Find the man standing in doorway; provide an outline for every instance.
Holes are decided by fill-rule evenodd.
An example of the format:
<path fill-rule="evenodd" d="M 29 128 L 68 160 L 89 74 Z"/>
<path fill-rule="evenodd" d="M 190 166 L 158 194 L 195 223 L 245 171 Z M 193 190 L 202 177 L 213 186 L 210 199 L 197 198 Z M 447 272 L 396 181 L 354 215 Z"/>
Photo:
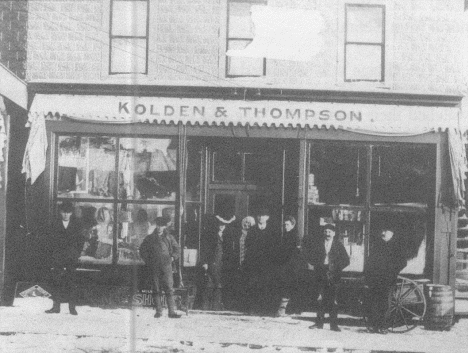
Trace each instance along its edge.
<path fill-rule="evenodd" d="M 314 270 L 319 292 L 317 318 L 315 325 L 309 327 L 314 328 L 322 329 L 323 327 L 325 312 L 329 312 L 330 322 L 330 329 L 337 332 L 341 331 L 337 323 L 337 319 L 338 309 L 336 301 L 337 293 L 337 286 L 341 278 L 342 270 L 350 264 L 349 256 L 344 246 L 339 240 L 335 238 L 336 230 L 334 224 L 326 224 L 323 228 L 323 239 L 318 242 L 309 252 L 306 258 L 310 269 Z"/>
<path fill-rule="evenodd" d="M 140 255 L 143 260 L 150 270 L 153 290 L 153 296 L 156 308 L 155 318 L 160 318 L 162 315 L 162 304 L 161 300 L 162 290 L 161 286 L 163 284 L 167 300 L 168 312 L 168 318 L 180 318 L 181 316 L 176 312 L 174 296 L 173 281 L 174 266 L 180 255 L 180 247 L 176 240 L 169 232 L 167 228 L 171 221 L 169 218 L 161 217 L 156 217 L 156 227 L 153 233 L 145 237 L 140 247 Z"/>
<path fill-rule="evenodd" d="M 76 306 L 76 295 L 75 272 L 85 241 L 81 224 L 77 218 L 73 215 L 73 204 L 69 201 L 64 201 L 59 207 L 60 217 L 53 221 L 49 233 L 48 246 L 51 256 L 51 272 L 53 288 L 52 296 L 53 302 L 53 307 L 45 312 L 49 314 L 60 313 L 60 303 L 68 301 L 70 314 L 77 315 Z"/>

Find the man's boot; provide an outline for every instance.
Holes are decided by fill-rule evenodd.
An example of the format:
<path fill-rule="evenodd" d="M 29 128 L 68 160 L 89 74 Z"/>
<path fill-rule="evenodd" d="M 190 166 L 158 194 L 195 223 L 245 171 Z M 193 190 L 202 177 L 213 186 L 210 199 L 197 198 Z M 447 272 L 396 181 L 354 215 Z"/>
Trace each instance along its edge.
<path fill-rule="evenodd" d="M 174 298 L 173 294 L 167 294 L 168 315 L 169 318 L 179 318 L 182 316 L 178 314 L 176 312 L 176 307 Z"/>
<path fill-rule="evenodd" d="M 51 314 L 54 313 L 60 313 L 60 302 L 59 302 L 55 300 L 53 300 L 53 307 L 50 309 L 45 311 L 45 313 Z"/>
<path fill-rule="evenodd" d="M 76 310 L 76 306 L 75 302 L 71 301 L 69 303 L 69 311 L 71 315 L 78 315 L 77 311 Z"/>
<path fill-rule="evenodd" d="M 213 294 L 213 288 L 209 287 L 205 287 L 202 294 L 202 310 L 211 310 L 211 301 Z"/>
<path fill-rule="evenodd" d="M 287 298 L 282 298 L 281 301 L 280 305 L 275 316 L 278 317 L 282 317 L 286 316 L 286 309 L 289 302 L 289 299 Z"/>
<path fill-rule="evenodd" d="M 154 295 L 155 306 L 156 312 L 154 316 L 156 318 L 160 318 L 162 315 L 162 308 L 161 297 L 159 294 L 155 294 L 157 295 Z"/>
<path fill-rule="evenodd" d="M 221 288 L 215 288 L 213 294 L 213 308 L 211 308 L 215 311 L 222 311 L 223 309 L 222 296 L 222 292 Z"/>

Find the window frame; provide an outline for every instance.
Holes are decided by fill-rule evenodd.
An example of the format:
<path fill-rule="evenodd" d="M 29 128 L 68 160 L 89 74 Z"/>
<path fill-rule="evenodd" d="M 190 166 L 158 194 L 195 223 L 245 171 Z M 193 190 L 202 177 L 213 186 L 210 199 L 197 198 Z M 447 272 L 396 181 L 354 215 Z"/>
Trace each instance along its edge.
<path fill-rule="evenodd" d="M 230 21 L 230 3 L 249 3 L 253 5 L 266 5 L 268 0 L 226 0 L 226 7 L 225 11 L 226 15 L 226 27 L 225 50 L 225 54 L 227 50 L 228 50 L 230 42 L 241 41 L 246 41 L 250 40 L 249 45 L 253 40 L 253 36 L 252 38 L 242 37 L 229 37 Z M 230 78 L 260 78 L 266 76 L 266 66 L 267 61 L 265 57 L 262 60 L 263 69 L 261 75 L 251 75 L 247 74 L 235 75 L 229 73 L 229 63 L 231 58 L 229 56 L 225 55 L 225 77 Z"/>
<path fill-rule="evenodd" d="M 339 0 L 337 12 L 338 20 L 337 62 L 336 79 L 336 85 L 343 87 L 353 87 L 357 89 L 388 88 L 392 88 L 393 84 L 394 60 L 394 38 L 393 27 L 394 17 L 394 6 L 392 0 Z M 382 30 L 385 35 L 383 48 L 385 53 L 382 63 L 381 62 L 383 81 L 371 80 L 346 80 L 345 73 L 345 66 L 346 20 L 346 5 L 381 6 L 385 7 L 385 18 Z"/>
<path fill-rule="evenodd" d="M 119 213 L 123 204 L 132 205 L 146 205 L 151 206 L 158 205 L 170 207 L 174 208 L 176 220 L 175 225 L 175 237 L 178 233 L 178 208 L 181 191 L 180 189 L 176 189 L 176 196 L 174 200 L 154 199 L 124 199 L 120 197 L 118 191 L 120 164 L 120 140 L 128 138 L 135 139 L 177 139 L 172 135 L 131 135 L 101 132 L 97 133 L 58 131 L 53 131 L 54 152 L 51 156 L 53 165 L 53 173 L 51 173 L 52 198 L 51 207 L 52 214 L 57 214 L 57 207 L 60 202 L 69 201 L 75 204 L 83 203 L 96 204 L 107 204 L 111 205 L 111 211 L 113 215 L 113 232 L 112 257 L 110 263 L 104 263 L 88 261 L 80 262 L 80 267 L 87 268 L 93 268 L 103 266 L 129 266 L 142 265 L 137 262 L 128 263 L 119 261 L 118 254 L 118 233 L 121 222 L 119 222 Z M 59 147 L 61 137 L 77 137 L 81 138 L 104 137 L 114 138 L 116 149 L 115 153 L 114 170 L 117 179 L 110 197 L 106 198 L 94 197 L 90 196 L 84 197 L 77 196 L 69 197 L 62 196 L 58 194 L 59 170 Z M 180 174 L 179 152 L 177 152 L 176 171 L 178 177 Z"/>
<path fill-rule="evenodd" d="M 358 82 L 362 81 L 371 82 L 385 82 L 385 59 L 386 51 L 385 49 L 386 45 L 385 41 L 386 35 L 386 30 L 385 26 L 386 20 L 386 6 L 379 4 L 364 4 L 346 3 L 344 11 L 345 11 L 345 16 L 344 20 L 345 22 L 344 29 L 345 27 L 344 44 L 344 78 L 345 82 Z M 348 41 L 348 11 L 350 7 L 365 8 L 380 8 L 382 11 L 382 20 L 381 24 L 382 28 L 381 37 L 381 41 L 379 42 Z M 348 51 L 347 49 L 349 45 L 353 45 L 365 47 L 371 46 L 375 46 L 380 47 L 381 51 L 380 60 L 380 80 L 368 79 L 347 79 L 347 68 L 348 56 L 347 58 Z"/>
<path fill-rule="evenodd" d="M 149 57 L 149 32 L 150 20 L 149 22 L 150 14 L 150 0 L 110 0 L 109 11 L 109 16 L 108 31 L 109 35 L 108 66 L 108 75 L 112 76 L 117 75 L 148 75 Z M 112 31 L 113 27 L 112 26 L 113 23 L 114 5 L 117 2 L 142 2 L 146 3 L 146 32 L 145 36 L 133 36 L 117 35 L 113 35 Z M 113 40 L 117 39 L 146 39 L 145 60 L 145 68 L 144 72 L 129 71 L 115 72 L 112 71 L 112 56 Z"/>

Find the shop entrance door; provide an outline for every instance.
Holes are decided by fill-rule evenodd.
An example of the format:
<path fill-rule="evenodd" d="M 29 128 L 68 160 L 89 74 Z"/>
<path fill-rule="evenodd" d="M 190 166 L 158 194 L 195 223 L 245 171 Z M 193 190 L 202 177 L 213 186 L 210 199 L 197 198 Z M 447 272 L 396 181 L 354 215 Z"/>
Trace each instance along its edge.
<path fill-rule="evenodd" d="M 207 213 L 216 214 L 221 210 L 230 209 L 239 221 L 248 216 L 254 216 L 260 208 L 267 208 L 270 212 L 270 221 L 279 226 L 283 220 L 284 202 L 284 186 L 285 148 L 265 142 L 245 142 L 233 141 L 227 144 L 224 140 L 221 144 L 212 143 L 208 149 L 208 168 L 206 208 Z"/>

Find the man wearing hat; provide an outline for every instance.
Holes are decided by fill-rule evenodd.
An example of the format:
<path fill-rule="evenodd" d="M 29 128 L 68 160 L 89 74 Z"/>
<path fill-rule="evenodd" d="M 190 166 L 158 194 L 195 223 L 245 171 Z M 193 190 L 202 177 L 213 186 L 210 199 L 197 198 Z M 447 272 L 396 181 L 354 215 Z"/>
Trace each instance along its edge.
<path fill-rule="evenodd" d="M 317 315 L 317 319 L 315 324 L 309 328 L 315 328 L 322 329 L 323 327 L 325 312 L 329 312 L 330 322 L 330 329 L 334 331 L 340 331 L 337 322 L 337 311 L 336 294 L 337 285 L 341 278 L 342 270 L 350 264 L 349 256 L 344 246 L 339 240 L 335 238 L 336 230 L 334 224 L 326 224 L 323 228 L 323 237 L 306 255 L 306 259 L 309 265 L 309 268 L 315 271 L 315 276 L 319 293 Z"/>
<path fill-rule="evenodd" d="M 230 276 L 237 267 L 234 258 L 234 247 L 235 231 L 233 224 L 236 218 L 228 208 L 224 207 L 214 217 L 210 223 L 205 226 L 204 233 L 203 250 L 201 255 L 202 259 L 202 267 L 206 274 L 207 278 L 202 296 L 202 308 L 205 310 L 224 310 L 223 299 L 227 300 L 232 293 L 226 291 L 230 290 L 232 278 Z"/>
<path fill-rule="evenodd" d="M 260 208 L 257 213 L 255 226 L 251 228 L 246 240 L 246 245 L 247 249 L 243 266 L 247 279 L 247 299 L 248 310 L 252 313 L 269 314 L 276 305 L 273 293 L 273 286 L 275 283 L 275 270 L 277 257 L 281 239 L 279 229 L 275 229 L 270 222 L 270 211 L 266 208 Z"/>
<path fill-rule="evenodd" d="M 388 308 L 388 298 L 391 291 L 397 281 L 398 273 L 407 266 L 404 248 L 402 242 L 394 236 L 394 227 L 383 225 L 379 233 L 373 237 L 370 246 L 369 258 L 364 271 L 365 283 L 367 290 L 366 305 L 368 321 L 368 330 L 372 333 L 379 333 L 384 334 L 388 333 L 385 321 L 385 314 Z"/>
<path fill-rule="evenodd" d="M 52 222 L 47 240 L 47 244 L 51 257 L 51 272 L 53 289 L 52 293 L 53 307 L 45 312 L 49 314 L 60 313 L 60 303 L 68 301 L 70 314 L 77 315 L 76 306 L 76 287 L 74 279 L 76 267 L 84 245 L 85 240 L 81 223 L 73 214 L 73 204 L 69 201 L 65 201 L 58 206 L 60 216 Z"/>
<path fill-rule="evenodd" d="M 155 318 L 160 318 L 162 315 L 162 306 L 161 299 L 162 291 L 162 286 L 164 286 L 168 308 L 168 318 L 179 318 L 182 316 L 177 314 L 174 297 L 173 280 L 173 268 L 180 255 L 180 247 L 175 238 L 169 232 L 167 228 L 171 220 L 164 217 L 157 217 L 155 221 L 156 227 L 152 234 L 146 236 L 141 245 L 139 251 L 141 257 L 150 270 L 153 289 L 153 296 L 156 308 Z"/>

